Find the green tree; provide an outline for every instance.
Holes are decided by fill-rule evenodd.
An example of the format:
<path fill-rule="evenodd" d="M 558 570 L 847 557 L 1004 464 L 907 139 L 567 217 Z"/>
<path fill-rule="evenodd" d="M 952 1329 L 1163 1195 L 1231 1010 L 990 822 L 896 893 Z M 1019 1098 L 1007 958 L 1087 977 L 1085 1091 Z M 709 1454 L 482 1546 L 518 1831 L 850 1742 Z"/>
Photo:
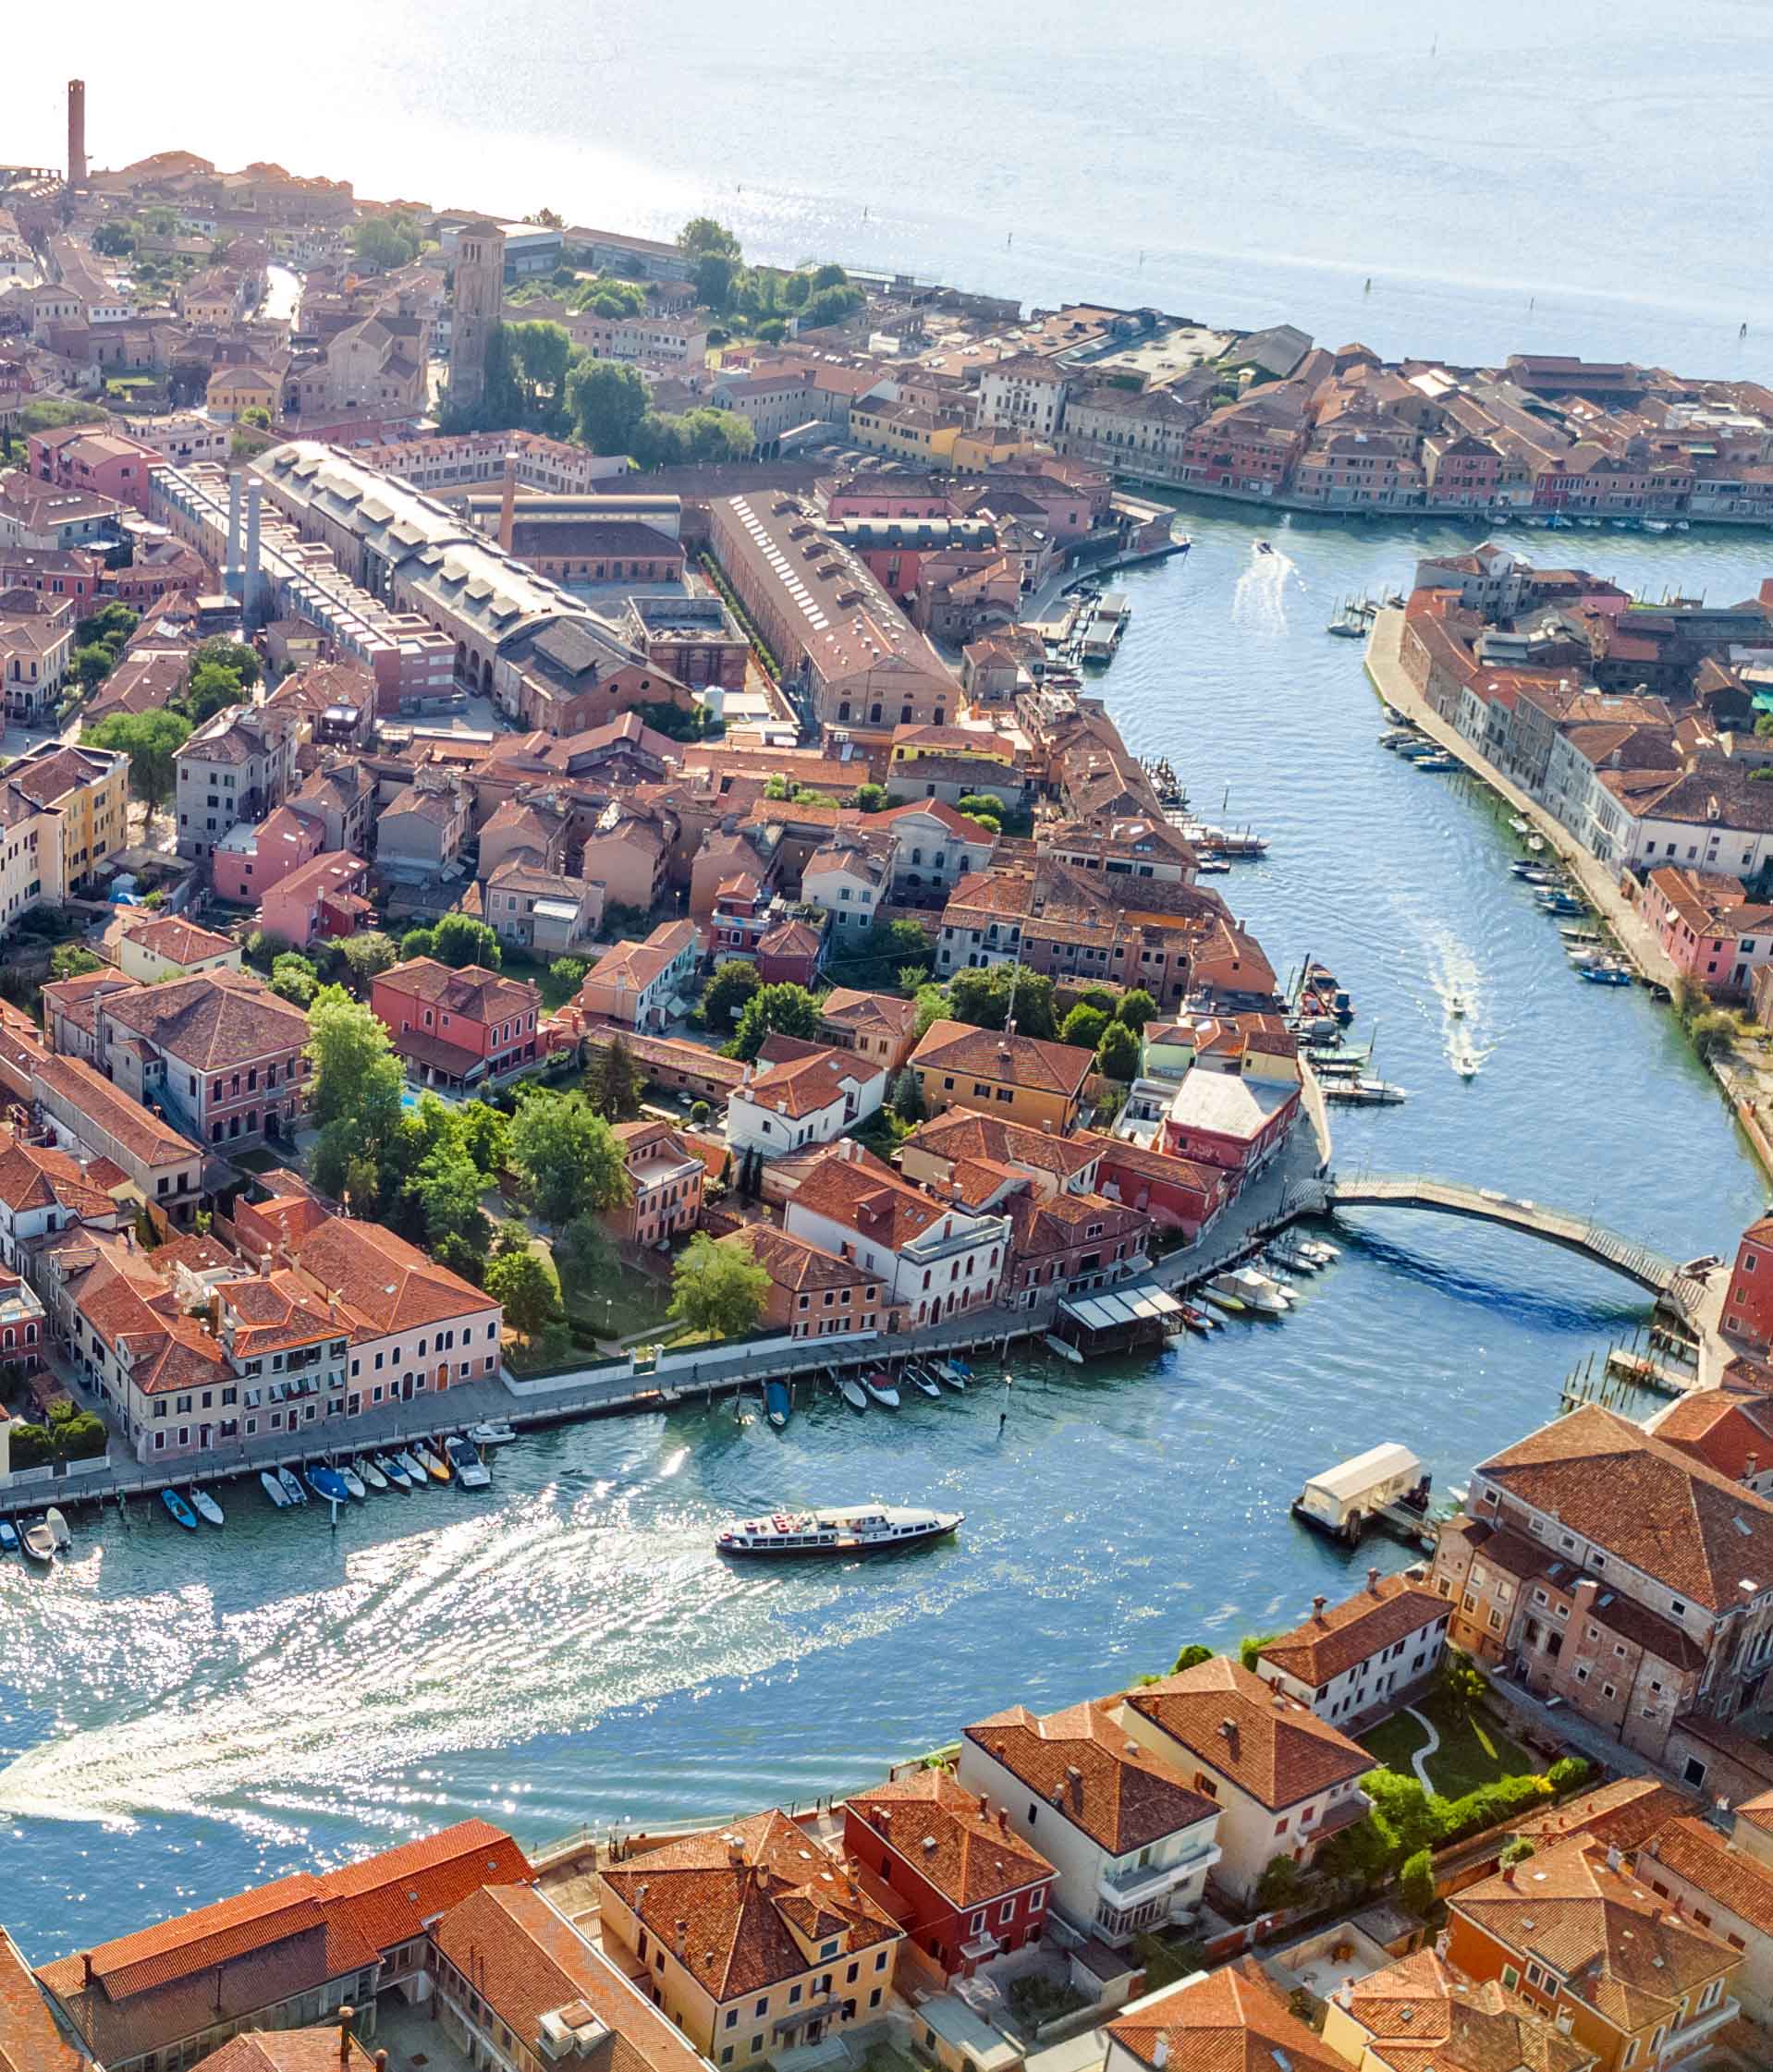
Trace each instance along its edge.
<path fill-rule="evenodd" d="M 1489 1683 L 1469 1654 L 1455 1649 L 1449 1649 L 1441 1677 L 1442 1692 L 1449 1710 L 1455 1718 L 1462 1721 L 1469 1718 L 1473 1709 L 1487 1694 Z"/>
<path fill-rule="evenodd" d="M 80 944 L 66 942 L 52 950 L 49 961 L 51 978 L 55 981 L 62 981 L 104 969 L 104 960 Z"/>
<path fill-rule="evenodd" d="M 1257 1907 L 1264 1912 L 1279 1910 L 1292 1907 L 1300 1901 L 1305 1890 L 1305 1879 L 1299 1867 L 1289 1856 L 1277 1855 L 1266 1865 L 1259 1879 L 1255 1895 Z"/>
<path fill-rule="evenodd" d="M 585 1075 L 585 1092 L 593 1108 L 611 1124 L 632 1120 L 639 1115 L 642 1081 L 632 1054 L 619 1034 L 615 1034 L 605 1047 L 593 1052 Z"/>
<path fill-rule="evenodd" d="M 1509 1868 L 1529 1859 L 1535 1854 L 1535 1847 L 1532 1841 L 1523 1836 L 1515 1838 L 1502 1848 L 1498 1860 L 1500 1867 Z"/>
<path fill-rule="evenodd" d="M 1244 1669 L 1253 1673 L 1262 1649 L 1271 1641 L 1281 1637 L 1278 1632 L 1266 1632 L 1243 1636 L 1240 1642 L 1239 1651 L 1240 1663 Z"/>
<path fill-rule="evenodd" d="M 901 1069 L 894 1082 L 891 1098 L 892 1109 L 903 1122 L 914 1125 L 923 1119 L 926 1111 L 920 1079 L 909 1064 Z"/>
<path fill-rule="evenodd" d="M 128 217 L 116 216 L 99 225 L 92 233 L 90 241 L 94 250 L 105 257 L 124 257 L 134 251 L 138 232 L 138 226 Z"/>
<path fill-rule="evenodd" d="M 832 287 L 813 293 L 809 299 L 804 314 L 804 324 L 810 328 L 819 328 L 841 323 L 862 308 L 865 299 L 863 291 L 852 285 Z"/>
<path fill-rule="evenodd" d="M 626 453 L 647 409 L 647 391 L 636 370 L 618 362 L 587 357 L 573 367 L 567 379 L 567 401 L 580 437 L 595 454 Z"/>
<path fill-rule="evenodd" d="M 161 710 L 137 713 L 113 713 L 84 737 L 94 746 L 128 754 L 130 790 L 153 811 L 170 798 L 175 782 L 175 756 L 191 733 L 190 724 L 174 712 Z"/>
<path fill-rule="evenodd" d="M 492 1227 L 480 1201 L 486 1183 L 481 1171 L 464 1152 L 443 1146 L 425 1158 L 404 1189 L 422 1213 L 425 1241 L 437 1253 L 446 1238 L 454 1240 L 450 1263 L 459 1272 L 461 1259 L 469 1260 L 478 1272 L 483 1265 Z"/>
<path fill-rule="evenodd" d="M 493 1257 L 485 1269 L 484 1285 L 487 1294 L 502 1304 L 506 1323 L 527 1340 L 533 1340 L 561 1315 L 560 1287 L 555 1271 L 546 1260 L 528 1249 L 520 1252 L 502 1252 Z"/>
<path fill-rule="evenodd" d="M 563 957 L 554 960 L 548 968 L 548 978 L 554 993 L 561 999 L 569 999 L 578 993 L 589 970 L 587 959 L 575 957 Z"/>
<path fill-rule="evenodd" d="M 722 965 L 707 981 L 699 1003 L 704 1027 L 716 1034 L 727 1035 L 734 1030 L 741 1012 L 762 985 L 753 965 L 740 960 Z"/>
<path fill-rule="evenodd" d="M 1180 1674 L 1213 1658 L 1214 1651 L 1203 1643 L 1192 1643 L 1183 1648 L 1179 1653 L 1172 1666 L 1171 1675 Z"/>
<path fill-rule="evenodd" d="M 352 251 L 359 266 L 369 272 L 394 271 L 410 263 L 419 251 L 419 238 L 396 217 L 368 217 L 355 225 L 350 234 Z"/>
<path fill-rule="evenodd" d="M 525 1223 L 520 1217 L 508 1216 L 496 1222 L 491 1246 L 492 1255 L 495 1257 L 523 1253 L 532 1247 L 532 1236 Z"/>
<path fill-rule="evenodd" d="M 1426 1918 L 1434 1909 L 1437 1896 L 1432 1856 L 1425 1847 L 1410 1854 L 1403 1863 L 1400 1874 L 1400 1893 L 1404 1904 L 1420 1917 Z"/>
<path fill-rule="evenodd" d="M 379 1146 L 391 1133 L 400 1115 L 403 1077 L 400 1062 L 393 1052 L 388 1030 L 368 1006 L 352 1000 L 340 986 L 322 987 L 309 1008 L 310 1037 L 304 1052 L 312 1066 L 310 1099 L 312 1119 L 323 1128 L 336 1121 L 358 1132 L 352 1152 Z"/>
<path fill-rule="evenodd" d="M 816 1040 L 820 1027 L 819 1003 L 810 992 L 797 984 L 785 982 L 762 985 L 744 1006 L 733 1042 L 727 1046 L 727 1054 L 747 1060 L 754 1059 L 767 1035 L 776 1032 L 808 1041 Z"/>
<path fill-rule="evenodd" d="M 1073 1007 L 1067 1016 L 1059 1033 L 1059 1041 L 1068 1044 L 1094 1051 L 1108 1023 L 1107 1018 L 1099 1009 L 1082 1004 Z"/>
<path fill-rule="evenodd" d="M 678 235 L 677 242 L 679 250 L 687 258 L 707 252 L 718 252 L 737 262 L 743 256 L 738 237 L 727 226 L 710 216 L 697 216 L 687 222 Z"/>
<path fill-rule="evenodd" d="M 1015 1022 L 1020 1034 L 1049 1041 L 1057 1035 L 1053 981 L 1044 974 L 1002 965 L 957 972 L 948 985 L 950 1018 L 978 1027 L 997 1030 L 1005 1028 L 1013 992 Z"/>
<path fill-rule="evenodd" d="M 827 262 L 819 266 L 811 276 L 810 286 L 813 291 L 819 292 L 835 287 L 841 287 L 849 285 L 849 277 L 844 268 L 836 262 Z"/>
<path fill-rule="evenodd" d="M 768 1295 L 771 1281 L 767 1270 L 754 1260 L 747 1247 L 716 1243 L 704 1232 L 696 1232 L 674 1266 L 670 1316 L 698 1330 L 724 1339 L 740 1335 L 755 1327 Z"/>
<path fill-rule="evenodd" d="M 391 968 L 398 959 L 399 952 L 391 937 L 378 930 L 343 938 L 339 945 L 339 954 L 354 983 L 361 988 L 366 987 L 374 977 Z"/>
<path fill-rule="evenodd" d="M 351 1213 L 361 1218 L 375 1215 L 380 1201 L 380 1181 L 375 1161 L 365 1153 L 347 1156 L 342 1182 L 336 1191 Z"/>
<path fill-rule="evenodd" d="M 883 985 L 896 982 L 904 986 L 906 972 L 913 973 L 912 990 L 922 982 L 935 956 L 935 945 L 917 922 L 905 918 L 884 922 L 876 921 L 854 959 L 838 959 L 851 970 L 852 982 Z"/>
<path fill-rule="evenodd" d="M 507 1164 L 509 1154 L 509 1119 L 500 1110 L 479 1099 L 461 1103 L 455 1111 L 457 1144 L 485 1179 L 493 1179 Z"/>
<path fill-rule="evenodd" d="M 858 786 L 855 795 L 855 805 L 858 810 L 865 813 L 873 813 L 885 810 L 887 795 L 886 787 L 879 784 L 871 781 Z"/>
<path fill-rule="evenodd" d="M 1157 1001 L 1144 988 L 1134 987 L 1123 994 L 1115 1011 L 1115 1018 L 1137 1032 L 1142 1032 L 1146 1025 L 1158 1012 Z"/>
<path fill-rule="evenodd" d="M 969 817 L 987 816 L 995 822 L 999 821 L 1004 811 L 1002 801 L 992 794 L 966 794 L 957 801 L 957 811 Z"/>
<path fill-rule="evenodd" d="M 450 911 L 435 924 L 432 955 L 440 962 L 456 969 L 476 965 L 495 972 L 501 968 L 502 953 L 497 933 L 487 922 L 462 913 Z"/>
<path fill-rule="evenodd" d="M 435 930 L 430 927 L 419 926 L 406 932 L 399 944 L 399 961 L 405 962 L 422 957 L 433 957 L 435 948 Z"/>
<path fill-rule="evenodd" d="M 536 321 L 507 326 L 507 346 L 514 372 L 524 385 L 524 417 L 564 428 L 568 405 L 567 379 L 573 363 L 573 347 L 567 331 L 557 323 Z"/>
<path fill-rule="evenodd" d="M 1381 1768 L 1363 1779 L 1363 1787 L 1370 1786 L 1369 1795 L 1400 1852 L 1406 1853 L 1435 1847 L 1443 1839 L 1445 1802 L 1428 1793 L 1418 1779 Z"/>
<path fill-rule="evenodd" d="M 1137 1076 L 1140 1058 L 1139 1036 L 1126 1024 L 1117 1021 L 1109 1023 L 1103 1031 L 1097 1047 L 1096 1059 L 1098 1068 L 1107 1078 L 1128 1083 Z"/>
<path fill-rule="evenodd" d="M 115 655 L 120 654 L 125 644 L 140 623 L 139 614 L 117 600 L 111 600 L 77 624 L 75 637 L 78 643 L 92 643 L 104 646 Z"/>
<path fill-rule="evenodd" d="M 1583 1757 L 1567 1755 L 1554 1761 L 1547 1774 L 1549 1782 L 1555 1791 L 1563 1794 L 1572 1791 L 1585 1784 L 1593 1773 L 1594 1764 Z"/>
<path fill-rule="evenodd" d="M 263 671 L 259 657 L 251 645 L 222 636 L 214 636 L 203 641 L 193 652 L 190 664 L 192 670 L 214 665 L 225 670 L 245 685 L 256 686 L 261 679 Z"/>
<path fill-rule="evenodd" d="M 691 278 L 698 304 L 717 312 L 724 312 L 731 309 L 739 269 L 733 259 L 721 252 L 703 251 L 692 261 Z"/>
<path fill-rule="evenodd" d="M 510 1161 L 532 1194 L 537 1213 L 553 1228 L 562 1227 L 577 1212 L 617 1207 L 630 1199 L 631 1189 L 620 1144 L 607 1122 L 579 1095 L 556 1096 L 533 1092 L 520 1103 L 510 1129 Z"/>
<path fill-rule="evenodd" d="M 948 988 L 937 984 L 927 983 L 918 988 L 914 995 L 916 1017 L 913 1027 L 915 1038 L 921 1039 L 935 1020 L 949 1018 L 950 1006 Z"/>
<path fill-rule="evenodd" d="M 274 960 L 270 981 L 271 990 L 281 997 L 304 1009 L 312 1003 L 319 990 L 319 975 L 313 963 L 307 957 L 289 951 Z"/>
<path fill-rule="evenodd" d="M 105 646 L 94 643 L 73 649 L 67 665 L 84 691 L 91 691 L 107 676 L 115 663 L 115 657 Z"/>
<path fill-rule="evenodd" d="M 216 713 L 228 706 L 248 702 L 251 693 L 236 676 L 219 664 L 210 664 L 192 669 L 180 706 L 194 726 L 200 726 Z"/>

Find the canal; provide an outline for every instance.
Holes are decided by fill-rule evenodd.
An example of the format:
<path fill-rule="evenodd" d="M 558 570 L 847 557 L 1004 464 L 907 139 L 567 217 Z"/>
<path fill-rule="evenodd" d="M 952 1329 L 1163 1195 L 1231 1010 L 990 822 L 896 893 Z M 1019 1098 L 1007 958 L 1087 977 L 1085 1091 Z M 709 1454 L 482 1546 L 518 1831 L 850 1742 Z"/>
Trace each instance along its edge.
<path fill-rule="evenodd" d="M 1637 1291 L 1558 1251 L 1481 1226 L 1392 1213 L 1350 1222 L 1340 1260 L 1283 1323 L 1241 1325 L 1142 1364 L 1080 1372 L 1021 1357 L 1013 1383 L 858 1418 L 833 1401 L 802 1407 L 784 1437 L 728 1408 L 560 1430 L 504 1450 L 491 1492 L 383 1495 L 342 1519 L 272 1513 L 253 1484 L 228 1491 L 226 1531 L 180 1534 L 155 1506 L 81 1530 L 75 1560 L 44 1578 L 0 1566 L 0 1906 L 38 1957 L 262 1880 L 480 1811 L 532 1839 L 583 1822 L 725 1812 L 840 1788 L 1010 1702 L 1048 1707 L 1168 1666 L 1180 1646 L 1290 1623 L 1365 1566 L 1302 1535 L 1286 1511 L 1304 1474 L 1382 1438 L 1415 1446 L 1448 1488 L 1484 1453 L 1552 1414 L 1565 1371 L 1644 1318 Z M 1470 544 L 1474 536 L 1277 520 L 1263 556 L 1255 520 L 1192 507 L 1190 555 L 1123 579 L 1134 619 L 1101 690 L 1134 749 L 1170 757 L 1208 817 L 1249 822 L 1272 839 L 1268 861 L 1216 881 L 1282 970 L 1309 953 L 1335 967 L 1406 1106 L 1338 1119 L 1338 1165 L 1432 1170 L 1581 1210 L 1678 1257 L 1726 1247 L 1765 1193 L 1709 1082 L 1649 999 L 1577 984 L 1551 928 L 1506 873 L 1507 830 L 1468 779 L 1417 773 L 1382 751 L 1358 648 L 1323 631 L 1345 594 L 1407 587 L 1414 553 Z M 737 1509 L 864 1495 L 955 1504 L 968 1514 L 958 1543 L 859 1575 L 726 1569 L 709 1551 L 715 1521 Z M 1773 551 L 1754 539 L 1576 532 L 1521 540 L 1646 590 L 1752 595 Z M 1451 1071 L 1448 993 L 1463 994 L 1482 1070 L 1468 1083 Z"/>

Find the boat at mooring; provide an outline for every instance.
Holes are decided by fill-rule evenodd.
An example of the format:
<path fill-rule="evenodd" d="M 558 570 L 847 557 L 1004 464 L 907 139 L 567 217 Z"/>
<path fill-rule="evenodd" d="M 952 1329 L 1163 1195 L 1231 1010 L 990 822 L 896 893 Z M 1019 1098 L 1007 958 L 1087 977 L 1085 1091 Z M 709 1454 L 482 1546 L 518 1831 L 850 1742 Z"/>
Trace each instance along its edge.
<path fill-rule="evenodd" d="M 159 1492 L 163 1505 L 177 1524 L 184 1530 L 194 1532 L 198 1530 L 199 1520 L 191 1506 L 178 1492 L 171 1488 L 165 1488 Z"/>

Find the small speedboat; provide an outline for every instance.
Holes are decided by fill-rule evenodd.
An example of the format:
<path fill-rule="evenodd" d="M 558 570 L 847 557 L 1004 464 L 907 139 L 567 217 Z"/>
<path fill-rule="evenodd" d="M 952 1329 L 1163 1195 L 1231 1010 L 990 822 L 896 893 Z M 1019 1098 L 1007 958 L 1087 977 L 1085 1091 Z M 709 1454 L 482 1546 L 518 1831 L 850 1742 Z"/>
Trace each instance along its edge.
<path fill-rule="evenodd" d="M 407 1476 L 410 1487 L 416 1489 L 427 1486 L 431 1479 L 429 1471 L 416 1456 L 414 1450 L 409 1448 L 394 1456 Z"/>
<path fill-rule="evenodd" d="M 225 1515 L 219 1503 L 206 1491 L 194 1486 L 190 1491 L 189 1499 L 192 1507 L 202 1520 L 214 1527 L 220 1528 L 225 1524 Z"/>
<path fill-rule="evenodd" d="M 73 1536 L 64 1515 L 57 1506 L 51 1505 L 44 1512 L 44 1522 L 49 1531 L 54 1548 L 57 1553 L 65 1553 L 71 1545 Z"/>
<path fill-rule="evenodd" d="M 365 1456 L 360 1457 L 355 1465 L 357 1472 L 369 1490 L 385 1493 L 390 1486 L 389 1479 L 374 1458 Z"/>
<path fill-rule="evenodd" d="M 1320 1262 L 1327 1265 L 1340 1259 L 1340 1249 L 1323 1240 L 1313 1238 L 1302 1238 L 1297 1241 L 1300 1249 L 1318 1259 Z"/>
<path fill-rule="evenodd" d="M 1207 1285 L 1208 1298 L 1220 1301 L 1224 1306 L 1267 1316 L 1283 1315 L 1290 1305 L 1277 1283 L 1247 1267 L 1226 1271 L 1215 1276 Z"/>
<path fill-rule="evenodd" d="M 408 1492 L 411 1486 L 410 1477 L 400 1455 L 385 1454 L 375 1456 L 375 1464 L 392 1488 Z"/>
<path fill-rule="evenodd" d="M 55 1551 L 55 1542 L 45 1519 L 28 1520 L 19 1530 L 19 1539 L 22 1551 L 32 1559 L 46 1565 L 53 1562 Z"/>
<path fill-rule="evenodd" d="M 1508 821 L 1508 824 L 1511 832 L 1520 836 L 1527 836 L 1532 831 L 1531 823 L 1521 815 L 1511 815 Z"/>
<path fill-rule="evenodd" d="M 1582 967 L 1578 975 L 1588 983 L 1627 988 L 1635 982 L 1635 974 L 1629 967 L 1614 964 L 1596 963 Z"/>
<path fill-rule="evenodd" d="M 508 1421 L 502 1420 L 483 1421 L 470 1428 L 468 1435 L 478 1447 L 495 1446 L 512 1443 L 517 1439 L 518 1433 Z"/>
<path fill-rule="evenodd" d="M 446 1441 L 446 1449 L 459 1485 L 466 1489 L 484 1488 L 491 1483 L 491 1475 L 471 1441 L 464 1435 L 457 1434 Z"/>
<path fill-rule="evenodd" d="M 884 1371 L 875 1371 L 862 1374 L 862 1383 L 871 1400 L 896 1411 L 900 1406 L 900 1397 L 888 1374 Z"/>
<path fill-rule="evenodd" d="M 259 1478 L 263 1493 L 277 1509 L 290 1507 L 294 1501 L 287 1492 L 277 1473 L 271 1470 L 261 1471 Z"/>
<path fill-rule="evenodd" d="M 853 1409 L 860 1412 L 865 1411 L 868 1406 L 868 1397 L 855 1379 L 847 1375 L 839 1378 L 837 1384 L 843 1400 Z"/>
<path fill-rule="evenodd" d="M 1465 1018 L 1468 1011 L 1467 1005 L 1462 995 L 1454 992 L 1448 998 L 1446 1005 L 1446 1011 L 1449 1018 L 1456 1019 Z"/>
<path fill-rule="evenodd" d="M 767 1420 L 772 1428 L 779 1432 L 787 1428 L 792 1413 L 791 1395 L 788 1383 L 778 1379 L 771 1379 L 764 1382 L 764 1401 Z"/>
<path fill-rule="evenodd" d="M 1542 854 L 1546 847 L 1546 843 L 1542 837 L 1535 834 L 1528 836 L 1525 846 L 1532 854 Z"/>
<path fill-rule="evenodd" d="M 446 1458 L 431 1444 L 414 1444 L 408 1449 L 409 1456 L 415 1459 L 434 1481 L 447 1482 L 451 1478 L 451 1469 Z"/>
<path fill-rule="evenodd" d="M 11 1553 L 18 1549 L 19 1540 L 18 1531 L 9 1520 L 0 1519 L 0 1553 Z"/>
<path fill-rule="evenodd" d="M 1480 1068 L 1480 1062 L 1475 1053 L 1469 1048 L 1461 1048 L 1454 1053 L 1451 1063 L 1456 1075 L 1466 1080 L 1475 1078 Z"/>
<path fill-rule="evenodd" d="M 276 1473 L 287 1501 L 295 1505 L 305 1505 L 308 1500 L 307 1491 L 295 1474 L 287 1466 L 278 1468 Z"/>
<path fill-rule="evenodd" d="M 309 1487 L 320 1500 L 335 1503 L 349 1503 L 350 1490 L 336 1470 L 324 1466 L 311 1466 L 303 1472 Z"/>
<path fill-rule="evenodd" d="M 1201 1335 L 1208 1335 L 1222 1327 L 1218 1320 L 1208 1312 L 1187 1303 L 1182 1303 L 1180 1310 L 1182 1322 L 1188 1330 Z"/>
<path fill-rule="evenodd" d="M 934 1398 L 939 1397 L 942 1392 L 940 1383 L 921 1366 L 914 1363 L 907 1366 L 903 1375 L 924 1396 Z"/>
<path fill-rule="evenodd" d="M 1269 1248 L 1266 1257 L 1270 1262 L 1287 1272 L 1314 1274 L 1321 1270 L 1322 1262 L 1297 1249 L 1275 1244 Z"/>
<path fill-rule="evenodd" d="M 171 1488 L 165 1488 L 159 1492 L 163 1505 L 177 1524 L 184 1530 L 194 1533 L 198 1529 L 199 1521 L 192 1507 L 178 1492 Z"/>
<path fill-rule="evenodd" d="M 970 1364 L 958 1356 L 952 1356 L 944 1363 L 937 1366 L 936 1371 L 939 1378 L 952 1387 L 963 1390 L 975 1377 Z"/>
<path fill-rule="evenodd" d="M 350 1463 L 339 1463 L 335 1470 L 351 1498 L 355 1501 L 365 1501 L 367 1494 L 367 1485 Z"/>

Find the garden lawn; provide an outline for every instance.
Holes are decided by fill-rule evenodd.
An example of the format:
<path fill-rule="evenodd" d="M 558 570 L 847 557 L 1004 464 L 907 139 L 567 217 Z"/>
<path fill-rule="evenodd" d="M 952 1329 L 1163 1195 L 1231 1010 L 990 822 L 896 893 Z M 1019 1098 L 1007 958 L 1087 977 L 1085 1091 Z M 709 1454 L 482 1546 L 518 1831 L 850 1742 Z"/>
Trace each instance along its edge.
<path fill-rule="evenodd" d="M 638 1271 L 622 1268 L 618 1261 L 614 1272 L 599 1274 L 562 1274 L 563 1303 L 572 1322 L 593 1330 L 600 1339 L 627 1339 L 638 1334 L 658 1332 L 667 1325 L 671 1286 Z"/>
<path fill-rule="evenodd" d="M 1437 1690 L 1417 1701 L 1416 1709 L 1432 1722 L 1441 1744 L 1424 1764 L 1436 1791 L 1448 1799 L 1456 1798 L 1503 1777 L 1535 1773 L 1540 1766 L 1525 1749 L 1498 1728 L 1479 1709 L 1463 1721 L 1455 1717 Z M 1426 1746 L 1427 1737 L 1419 1721 L 1402 1711 L 1362 1739 L 1363 1745 L 1388 1767 L 1402 1776 L 1415 1776 L 1410 1756 Z"/>

